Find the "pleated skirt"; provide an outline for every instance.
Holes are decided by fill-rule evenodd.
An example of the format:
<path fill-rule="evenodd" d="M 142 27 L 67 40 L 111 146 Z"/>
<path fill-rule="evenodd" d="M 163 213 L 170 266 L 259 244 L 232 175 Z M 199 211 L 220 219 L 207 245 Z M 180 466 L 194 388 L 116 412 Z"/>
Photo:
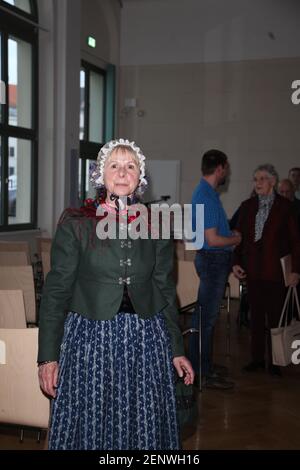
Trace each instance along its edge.
<path fill-rule="evenodd" d="M 61 349 L 59 379 L 56 399 L 52 399 L 49 450 L 130 450 L 139 449 L 146 450 L 179 449 L 179 432 L 176 414 L 174 371 L 169 339 L 163 315 L 159 314 L 149 319 L 142 319 L 136 314 L 120 313 L 111 320 L 98 321 L 88 319 L 72 311 L 67 317 Z"/>

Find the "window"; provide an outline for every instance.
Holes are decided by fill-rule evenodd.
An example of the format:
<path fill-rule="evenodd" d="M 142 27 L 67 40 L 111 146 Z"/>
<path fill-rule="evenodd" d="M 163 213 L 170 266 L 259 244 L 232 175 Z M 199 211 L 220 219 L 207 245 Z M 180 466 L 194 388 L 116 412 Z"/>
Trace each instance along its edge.
<path fill-rule="evenodd" d="M 94 197 L 95 191 L 93 187 L 90 187 L 89 178 L 89 174 L 90 164 L 95 160 L 102 145 L 108 140 L 113 139 L 114 115 L 114 84 L 115 68 L 111 65 L 104 71 L 86 62 L 82 62 L 80 74 L 80 129 L 79 133 L 80 145 L 79 178 L 79 198 L 83 200 L 88 197 Z"/>
<path fill-rule="evenodd" d="M 33 23 L 37 21 L 36 6 L 32 0 L 0 0 L 0 49 L 1 79 L 5 86 L 5 92 L 6 104 L 1 104 L 0 125 L 0 231 L 36 228 L 37 174 L 37 45 L 38 41 L 37 30 Z"/>
<path fill-rule="evenodd" d="M 36 2 L 31 0 L 2 0 L 1 3 L 5 5 L 9 10 L 10 8 L 12 12 L 13 11 L 24 14 L 32 19 L 37 19 L 36 10 Z"/>

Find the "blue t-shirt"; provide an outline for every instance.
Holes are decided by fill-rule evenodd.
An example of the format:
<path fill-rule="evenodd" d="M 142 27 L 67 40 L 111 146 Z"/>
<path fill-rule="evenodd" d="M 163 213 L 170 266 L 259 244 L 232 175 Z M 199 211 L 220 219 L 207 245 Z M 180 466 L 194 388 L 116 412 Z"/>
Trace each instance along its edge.
<path fill-rule="evenodd" d="M 229 226 L 226 214 L 223 207 L 218 193 L 205 179 L 201 179 L 200 183 L 195 189 L 192 198 L 192 222 L 193 230 L 195 230 L 196 224 L 195 215 L 196 217 L 195 204 L 204 204 L 204 229 L 216 228 L 218 235 L 228 237 L 232 235 Z M 223 250 L 230 250 L 233 248 L 229 246 L 221 247 L 210 247 L 205 239 L 204 241 L 203 249 L 210 250 L 222 249 Z"/>

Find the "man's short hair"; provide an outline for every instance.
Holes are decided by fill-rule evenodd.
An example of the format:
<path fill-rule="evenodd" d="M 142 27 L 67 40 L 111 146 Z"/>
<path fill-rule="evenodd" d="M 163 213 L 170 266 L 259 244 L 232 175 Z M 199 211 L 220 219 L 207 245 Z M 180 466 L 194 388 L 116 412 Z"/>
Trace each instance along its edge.
<path fill-rule="evenodd" d="M 224 168 L 228 161 L 226 154 L 220 150 L 212 149 L 206 152 L 205 152 L 202 158 L 202 164 L 201 168 L 203 176 L 213 174 L 217 167 L 220 165 Z"/>

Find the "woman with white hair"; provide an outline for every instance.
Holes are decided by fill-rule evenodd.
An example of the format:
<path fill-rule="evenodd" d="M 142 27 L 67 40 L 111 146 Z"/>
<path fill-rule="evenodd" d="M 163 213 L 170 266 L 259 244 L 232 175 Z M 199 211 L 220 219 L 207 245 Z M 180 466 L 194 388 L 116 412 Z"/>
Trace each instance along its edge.
<path fill-rule="evenodd" d="M 254 188 L 256 196 L 244 201 L 241 206 L 238 224 L 236 228 L 242 235 L 242 242 L 234 250 L 233 273 L 240 279 L 246 278 L 247 282 L 251 317 L 250 325 L 251 331 L 251 351 L 252 359 L 250 363 L 243 368 L 245 372 L 254 372 L 265 368 L 267 358 L 269 372 L 273 375 L 281 375 L 280 367 L 272 365 L 271 345 L 269 329 L 277 327 L 286 292 L 281 265 L 280 258 L 288 254 L 292 256 L 292 273 L 290 277 L 290 285 L 296 286 L 299 282 L 300 264 L 300 241 L 296 218 L 291 202 L 276 193 L 275 189 L 278 181 L 278 175 L 273 165 L 267 164 L 258 166 L 254 172 Z M 265 350 L 265 337 L 266 325 L 268 329 L 268 355 Z"/>
<path fill-rule="evenodd" d="M 190 363 L 184 356 L 182 338 L 177 322 L 176 292 L 172 277 L 173 258 L 172 240 L 129 238 L 130 227 L 135 218 L 128 214 L 129 207 L 137 201 L 145 186 L 145 157 L 135 143 L 121 138 L 107 143 L 100 151 L 91 179 L 102 195 L 99 201 L 90 201 L 86 207 L 78 210 L 67 209 L 60 219 L 53 244 L 51 257 L 52 265 L 46 280 L 40 311 L 39 352 L 38 356 L 40 385 L 43 391 L 52 398 L 49 449 L 107 450 L 150 449 L 176 449 L 180 448 L 176 408 L 174 378 L 174 367 L 187 386 L 193 383 L 194 373 Z M 96 226 L 108 216 L 118 227 L 123 236 L 100 237 Z"/>

